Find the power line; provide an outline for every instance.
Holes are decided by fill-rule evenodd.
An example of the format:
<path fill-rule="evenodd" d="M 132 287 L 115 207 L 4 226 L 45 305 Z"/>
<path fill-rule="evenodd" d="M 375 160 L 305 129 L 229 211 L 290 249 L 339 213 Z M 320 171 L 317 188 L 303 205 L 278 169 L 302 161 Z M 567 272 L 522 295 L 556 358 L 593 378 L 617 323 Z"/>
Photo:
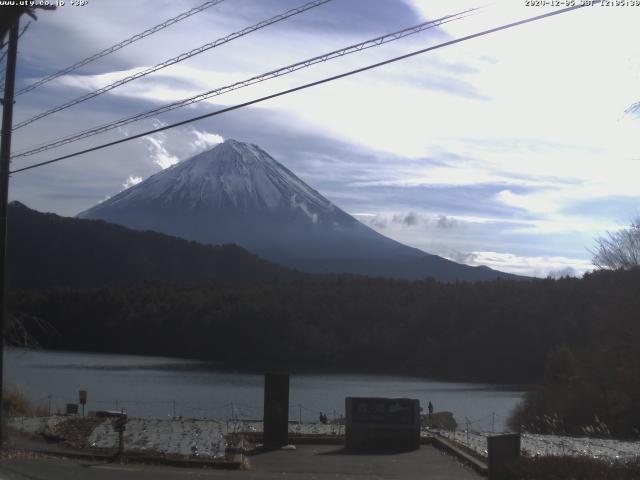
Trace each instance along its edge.
<path fill-rule="evenodd" d="M 246 28 L 206 44 L 184 53 L 144 70 L 128 76 L 101 88 L 39 114 L 21 122 L 14 126 L 14 131 L 47 116 L 88 100 L 125 84 L 192 57 L 246 35 L 260 29 L 306 11 L 332 1 L 333 0 L 314 0 L 302 6 L 285 12 Z"/>
<path fill-rule="evenodd" d="M 192 97 L 106 124 L 73 134 L 55 141 L 25 150 L 12 156 L 12 158 L 25 157 L 112 130 L 119 127 L 179 108 L 184 107 L 226 93 L 274 78 L 282 76 L 313 65 L 387 43 L 463 18 L 477 9 L 472 9 L 444 17 L 381 36 L 287 66 L 199 94 Z"/>
<path fill-rule="evenodd" d="M 121 139 L 106 143 L 100 145 L 14 170 L 9 173 L 17 173 L 57 162 L 70 158 L 102 149 L 180 126 L 200 120 L 232 111 L 275 98 L 350 76 L 445 47 L 529 23 L 583 8 L 588 5 L 577 5 L 552 12 L 550 12 L 496 27 L 452 40 L 373 64 L 292 88 L 229 107 L 228 107 L 157 128 Z M 593 5 L 599 4 L 602 0 L 594 0 Z"/>
<path fill-rule="evenodd" d="M 155 33 L 218 4 L 225 0 L 213 0 L 205 2 L 201 5 L 191 9 L 131 37 L 75 63 L 74 64 L 59 71 L 49 75 L 17 91 L 15 97 L 28 92 L 61 76 L 74 71 L 96 60 L 121 49 L 135 42 Z"/>
<path fill-rule="evenodd" d="M 21 38 L 23 34 L 24 34 L 31 24 L 31 21 L 28 21 L 22 29 L 20 33 L 19 34 L 18 38 Z"/>

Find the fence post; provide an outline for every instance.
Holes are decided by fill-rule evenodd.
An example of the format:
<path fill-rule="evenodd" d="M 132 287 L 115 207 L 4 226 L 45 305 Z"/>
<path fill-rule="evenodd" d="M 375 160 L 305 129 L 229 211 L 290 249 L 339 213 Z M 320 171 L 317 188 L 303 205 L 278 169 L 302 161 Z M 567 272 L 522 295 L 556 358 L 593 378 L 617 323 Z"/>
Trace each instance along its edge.
<path fill-rule="evenodd" d="M 469 434 L 470 422 L 468 418 L 469 417 L 465 417 L 466 427 L 466 436 L 467 446 L 469 443 Z"/>

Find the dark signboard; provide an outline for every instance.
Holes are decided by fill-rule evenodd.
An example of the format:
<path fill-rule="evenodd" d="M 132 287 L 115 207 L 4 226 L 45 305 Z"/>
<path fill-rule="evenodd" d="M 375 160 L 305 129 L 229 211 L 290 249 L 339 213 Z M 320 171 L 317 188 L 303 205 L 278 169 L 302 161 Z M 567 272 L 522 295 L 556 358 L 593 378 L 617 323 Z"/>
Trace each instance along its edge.
<path fill-rule="evenodd" d="M 407 450 L 419 448 L 420 423 L 419 406 L 419 400 L 404 398 L 396 399 L 390 398 L 346 397 L 346 419 L 345 423 L 346 431 L 345 443 L 347 449 L 360 450 L 368 449 Z"/>
<path fill-rule="evenodd" d="M 87 402 L 87 391 L 85 390 L 80 390 L 79 393 L 79 403 L 83 405 L 85 405 Z"/>
<path fill-rule="evenodd" d="M 78 413 L 78 404 L 66 404 L 66 413 L 69 415 L 77 415 Z"/>
<path fill-rule="evenodd" d="M 353 397 L 351 403 L 351 418 L 353 423 L 362 424 L 379 424 L 410 425 L 415 422 L 416 414 L 416 404 L 415 400 L 409 399 L 366 398 L 359 398 Z"/>

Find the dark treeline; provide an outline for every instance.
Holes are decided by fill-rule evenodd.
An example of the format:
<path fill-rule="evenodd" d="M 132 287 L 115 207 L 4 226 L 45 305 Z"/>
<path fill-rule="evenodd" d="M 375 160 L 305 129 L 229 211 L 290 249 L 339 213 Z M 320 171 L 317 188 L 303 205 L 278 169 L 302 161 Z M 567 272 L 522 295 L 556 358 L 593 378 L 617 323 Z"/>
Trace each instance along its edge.
<path fill-rule="evenodd" d="M 87 289 L 60 288 L 41 291 L 12 291 L 9 307 L 45 348 L 190 357 L 248 367 L 285 365 L 292 370 L 370 371 L 420 375 L 444 378 L 517 383 L 540 383 L 544 386 L 533 391 L 512 422 L 533 430 L 584 433 L 587 426 L 601 434 L 632 435 L 640 426 L 640 269 L 628 271 L 603 271 L 587 275 L 582 279 L 543 280 L 528 282 L 501 281 L 477 283 L 444 284 L 431 281 L 415 282 L 351 277 L 311 278 L 248 283 L 211 283 L 188 286 L 163 284 Z M 35 319 L 46 321 L 57 333 L 42 328 Z"/>

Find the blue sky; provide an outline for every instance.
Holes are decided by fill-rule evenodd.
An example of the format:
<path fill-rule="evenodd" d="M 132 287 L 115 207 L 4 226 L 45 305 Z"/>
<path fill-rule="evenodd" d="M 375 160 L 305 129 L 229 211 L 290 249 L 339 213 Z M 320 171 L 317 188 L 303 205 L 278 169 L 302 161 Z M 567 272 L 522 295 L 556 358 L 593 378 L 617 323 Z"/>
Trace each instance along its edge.
<path fill-rule="evenodd" d="M 168 166 L 229 138 L 258 144 L 337 205 L 381 233 L 415 247 L 459 261 L 529 275 L 579 274 L 591 268 L 589 251 L 596 236 L 626 226 L 639 212 L 640 142 L 638 118 L 623 112 L 640 98 L 640 47 L 634 34 L 640 15 L 640 7 L 591 7 L 446 48 L 355 76 L 132 142 L 12 176 L 11 197 L 37 209 L 71 216 Z M 14 151 L 146 110 L 420 22 L 483 4 L 473 0 L 336 0 L 239 39 L 15 131 Z M 20 97 L 15 105 L 16 122 L 200 45 L 302 4 L 292 0 L 227 0 L 218 5 Z M 91 0 L 84 7 L 63 6 L 55 12 L 42 12 L 20 41 L 18 88 L 201 3 L 197 1 Z M 45 153 L 14 161 L 14 168 L 110 140 L 288 88 L 552 9 L 525 6 L 524 0 L 506 0 L 490 3 L 474 16 L 391 43 L 278 78 Z"/>

